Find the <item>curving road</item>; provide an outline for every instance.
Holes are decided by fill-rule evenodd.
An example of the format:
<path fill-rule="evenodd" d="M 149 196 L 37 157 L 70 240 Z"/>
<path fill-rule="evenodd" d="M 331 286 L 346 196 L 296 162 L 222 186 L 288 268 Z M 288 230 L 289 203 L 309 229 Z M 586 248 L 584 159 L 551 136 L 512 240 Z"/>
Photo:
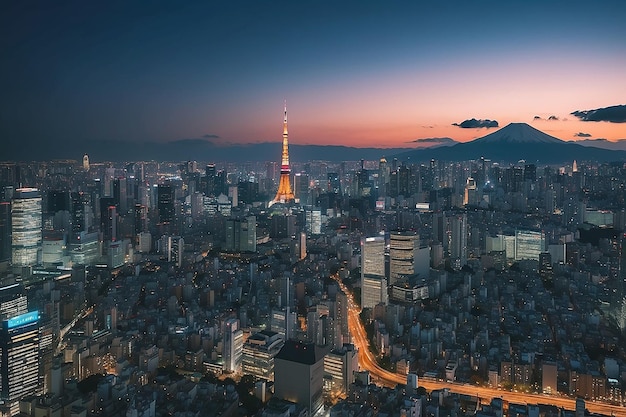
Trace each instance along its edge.
<path fill-rule="evenodd" d="M 433 380 L 428 378 L 419 377 L 419 385 L 430 391 L 446 388 L 455 393 L 479 397 L 482 402 L 490 402 L 492 398 L 501 398 L 508 403 L 527 404 L 548 404 L 569 410 L 575 410 L 575 400 L 570 398 L 548 395 L 506 391 L 492 388 L 467 384 L 453 383 Z M 353 294 L 347 290 L 343 283 L 338 280 L 339 285 L 348 298 L 348 326 L 352 337 L 352 341 L 359 351 L 359 368 L 369 371 L 373 382 L 390 387 L 394 387 L 398 384 L 406 384 L 406 376 L 388 371 L 380 367 L 370 349 L 365 329 L 359 318 L 360 311 L 353 298 Z M 603 403 L 586 401 L 586 407 L 590 412 L 618 416 L 626 416 L 626 407 L 617 406 Z"/>

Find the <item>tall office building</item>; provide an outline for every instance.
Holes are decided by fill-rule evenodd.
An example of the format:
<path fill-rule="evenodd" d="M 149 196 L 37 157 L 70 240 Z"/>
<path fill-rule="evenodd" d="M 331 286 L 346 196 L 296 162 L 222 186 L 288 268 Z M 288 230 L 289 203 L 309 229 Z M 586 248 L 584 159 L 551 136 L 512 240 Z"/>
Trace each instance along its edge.
<path fill-rule="evenodd" d="M 463 205 L 478 205 L 478 191 L 476 181 L 473 177 L 468 177 L 466 181 L 466 185 L 464 191 Z"/>
<path fill-rule="evenodd" d="M 283 133 L 282 160 L 281 165 L 280 177 L 278 189 L 273 201 L 276 203 L 288 203 L 294 201 L 295 197 L 291 187 L 290 178 L 290 172 L 291 172 L 289 160 L 288 143 L 287 109 L 285 104 L 284 110 Z"/>
<path fill-rule="evenodd" d="M 540 260 L 540 254 L 546 250 L 545 237 L 543 232 L 530 231 L 516 230 L 515 237 L 515 260 L 517 261 L 527 259 L 536 260 Z"/>
<path fill-rule="evenodd" d="M 279 333 L 284 340 L 287 340 L 293 337 L 294 330 L 297 325 L 297 312 L 291 311 L 291 307 L 285 307 L 281 309 L 272 309 L 270 317 L 270 329 L 275 332 Z"/>
<path fill-rule="evenodd" d="M 42 199 L 39 190 L 34 188 L 21 188 L 14 191 L 12 206 L 12 263 L 14 268 L 18 269 L 25 266 L 32 266 L 38 264 L 38 257 L 42 244 Z"/>
<path fill-rule="evenodd" d="M 227 251 L 236 252 L 256 252 L 256 216 L 249 216 L 242 219 L 233 218 L 226 220 L 226 236 L 224 249 Z"/>
<path fill-rule="evenodd" d="M 115 205 L 106 205 L 101 208 L 101 230 L 103 234 L 103 242 L 109 242 L 116 241 L 118 238 L 118 214 Z M 112 200 L 109 198 L 105 199 L 101 199 L 101 203 L 106 200 Z"/>
<path fill-rule="evenodd" d="M 340 175 L 337 173 L 327 173 L 328 184 L 327 185 L 327 191 L 334 194 L 341 194 L 341 186 Z"/>
<path fill-rule="evenodd" d="M 467 214 L 464 213 L 459 215 L 453 216 L 450 220 L 450 231 L 449 250 L 452 266 L 456 269 L 460 269 L 467 261 L 467 243 L 468 235 Z"/>
<path fill-rule="evenodd" d="M 135 204 L 134 209 L 134 235 L 137 236 L 148 229 L 148 211 L 146 206 L 141 204 Z"/>
<path fill-rule="evenodd" d="M 350 385 L 354 380 L 354 372 L 359 370 L 358 363 L 358 351 L 353 344 L 345 344 L 341 347 L 333 350 L 324 357 L 324 370 L 326 383 L 325 390 L 331 392 L 340 393 L 342 392 L 347 393 Z"/>
<path fill-rule="evenodd" d="M 81 235 L 88 230 L 87 206 L 87 196 L 81 192 L 73 192 L 71 195 L 71 212 L 70 214 L 71 232 L 69 237 L 70 243 L 80 243 Z"/>
<path fill-rule="evenodd" d="M 206 185 L 205 194 L 208 196 L 216 196 L 220 193 L 217 193 L 216 178 L 217 173 L 215 164 L 208 164 L 205 169 L 205 181 Z"/>
<path fill-rule="evenodd" d="M 223 335 L 223 348 L 224 372 L 231 373 L 239 371 L 241 364 L 243 349 L 243 332 L 239 327 L 239 320 L 235 318 L 230 318 L 225 321 Z"/>
<path fill-rule="evenodd" d="M 346 295 L 343 291 L 339 290 L 338 291 L 335 297 L 333 317 L 334 317 L 336 336 L 334 337 L 335 343 L 335 347 L 339 347 L 343 345 L 344 341 L 349 341 L 350 335 L 348 325 L 348 299 Z"/>
<path fill-rule="evenodd" d="M 274 372 L 275 376 L 274 392 L 276 397 L 302 405 L 306 408 L 309 416 L 315 415 L 323 405 L 324 355 L 324 350 L 313 343 L 303 343 L 292 340 L 288 340 L 275 358 Z"/>
<path fill-rule="evenodd" d="M 174 203 L 174 192 L 172 184 L 159 184 L 157 190 L 157 197 L 158 219 L 159 223 L 170 223 L 174 221 L 175 214 Z"/>
<path fill-rule="evenodd" d="M 295 198 L 301 205 L 305 205 L 310 204 L 309 176 L 305 173 L 296 173 L 294 176 L 294 194 Z"/>
<path fill-rule="evenodd" d="M 387 194 L 390 172 L 389 166 L 387 161 L 384 157 L 379 160 L 378 184 L 378 196 L 386 196 Z"/>
<path fill-rule="evenodd" d="M 2 201 L 0 204 L 0 262 L 5 262 L 11 260 L 11 246 L 12 248 L 11 239 L 11 203 L 7 201 Z"/>
<path fill-rule="evenodd" d="M 361 289 L 361 304 L 362 308 L 373 308 L 379 304 L 388 304 L 388 287 L 386 277 L 378 275 L 366 274 L 362 276 Z"/>
<path fill-rule="evenodd" d="M 17 415 L 19 411 L 19 400 L 25 396 L 35 394 L 39 386 L 39 318 L 38 311 L 27 312 L 27 299 L 23 289 L 19 283 L 0 287 L 0 318 L 1 322 L 0 337 L 0 403 L 0 412 L 4 415 Z"/>
<path fill-rule="evenodd" d="M 127 179 L 122 177 L 120 178 L 115 178 L 113 182 L 113 196 L 115 205 L 118 213 L 122 215 L 126 214 L 128 210 L 127 185 Z"/>
<path fill-rule="evenodd" d="M 268 330 L 263 330 L 250 336 L 243 346 L 242 361 L 242 370 L 243 374 L 247 374 L 270 381 L 274 381 L 274 359 L 284 344 L 284 339 L 279 333 Z"/>
<path fill-rule="evenodd" d="M 84 154 L 82 163 L 84 172 L 88 172 L 90 170 L 90 166 L 89 157 L 87 154 Z"/>
<path fill-rule="evenodd" d="M 321 234 L 322 216 L 320 207 L 306 206 L 305 209 L 305 216 L 306 230 L 310 234 L 316 235 Z"/>
<path fill-rule="evenodd" d="M 382 236 L 375 237 L 367 237 L 361 239 L 361 306 L 364 308 L 372 308 L 380 303 L 387 304 L 387 280 L 385 274 L 385 238 Z"/>
<path fill-rule="evenodd" d="M 162 252 L 165 257 L 167 261 L 172 263 L 178 267 L 182 266 L 184 247 L 184 239 L 179 236 L 163 236 L 161 239 L 161 244 Z"/>
<path fill-rule="evenodd" d="M 380 276 L 385 276 L 385 238 L 382 236 L 378 236 L 374 237 L 361 238 L 361 276 L 368 274 Z"/>
<path fill-rule="evenodd" d="M 271 216 L 270 233 L 270 237 L 277 239 L 290 238 L 295 235 L 296 231 L 296 217 L 292 214 L 275 214 Z"/>
<path fill-rule="evenodd" d="M 390 233 L 390 270 L 389 285 L 393 285 L 399 280 L 407 276 L 412 275 L 416 272 L 414 267 L 416 252 L 419 248 L 419 236 L 411 232 L 400 232 L 396 231 Z"/>

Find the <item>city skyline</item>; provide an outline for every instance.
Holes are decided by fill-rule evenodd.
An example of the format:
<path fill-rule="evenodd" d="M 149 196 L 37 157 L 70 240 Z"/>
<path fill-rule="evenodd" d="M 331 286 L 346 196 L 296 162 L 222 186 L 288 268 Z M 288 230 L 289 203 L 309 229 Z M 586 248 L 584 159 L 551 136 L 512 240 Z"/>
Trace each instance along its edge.
<path fill-rule="evenodd" d="M 622 105 L 626 82 L 620 71 L 626 63 L 625 29 L 621 23 L 626 11 L 624 3 L 607 1 L 592 7 L 581 2 L 501 4 L 497 2 L 434 4 L 395 3 L 392 7 L 376 3 L 307 4 L 273 3 L 215 4 L 122 3 L 101 5 L 75 3 L 31 6 L 20 4 L 2 6 L 2 43 L 7 65 L 0 70 L 4 94 L 0 104 L 0 130 L 4 150 L 67 141 L 72 144 L 109 141 L 158 143 L 197 139 L 223 145 L 281 141 L 278 118 L 284 98 L 288 101 L 292 124 L 291 141 L 293 145 L 332 144 L 361 147 L 411 147 L 448 138 L 465 142 L 493 132 L 493 125 L 495 120 L 500 128 L 511 122 L 524 122 L 563 140 L 606 138 L 613 141 L 626 138 L 624 107 L 615 108 L 608 121 L 585 121 L 587 115 L 571 113 Z"/>

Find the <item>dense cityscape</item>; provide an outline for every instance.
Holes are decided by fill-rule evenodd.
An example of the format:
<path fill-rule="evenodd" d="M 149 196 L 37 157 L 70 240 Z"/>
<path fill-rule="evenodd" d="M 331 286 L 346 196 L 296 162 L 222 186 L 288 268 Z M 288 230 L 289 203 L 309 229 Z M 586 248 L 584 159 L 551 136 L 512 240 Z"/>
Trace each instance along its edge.
<path fill-rule="evenodd" d="M 626 233 L 626 165 L 585 161 L 543 166 L 523 161 L 504 165 L 486 158 L 457 162 L 437 160 L 409 164 L 400 154 L 390 160 L 342 162 L 308 161 L 289 162 L 287 109 L 285 105 L 281 161 L 238 165 L 207 161 L 166 162 L 140 161 L 121 163 L 70 160 L 0 164 L 2 198 L 0 218 L 2 343 L 2 414 L 9 416 L 353 416 L 551 416 L 624 415 L 626 371 Z M 529 146 L 538 146 L 542 133 L 517 124 L 498 132 L 522 136 Z"/>
<path fill-rule="evenodd" d="M 24 1 L 0 1 L 0 417 L 626 417 L 626 24 L 625 0 L 478 1 L 352 0 L 326 1 L 242 0 Z"/>

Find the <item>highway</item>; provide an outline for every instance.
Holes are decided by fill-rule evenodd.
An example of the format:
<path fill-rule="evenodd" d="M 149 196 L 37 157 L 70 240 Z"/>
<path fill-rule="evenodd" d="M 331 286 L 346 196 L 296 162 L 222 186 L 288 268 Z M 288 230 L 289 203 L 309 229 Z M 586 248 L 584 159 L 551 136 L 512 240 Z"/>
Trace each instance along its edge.
<path fill-rule="evenodd" d="M 502 398 L 505 402 L 520 404 L 548 404 L 569 410 L 575 410 L 575 399 L 566 397 L 518 392 L 506 391 L 488 387 L 466 384 L 437 381 L 429 378 L 419 377 L 419 385 L 429 391 L 447 388 L 450 392 L 479 397 L 482 403 L 489 403 L 492 398 Z M 352 337 L 352 341 L 359 352 L 359 365 L 361 369 L 369 371 L 372 381 L 379 385 L 394 387 L 398 384 L 406 384 L 406 376 L 388 371 L 380 367 L 370 349 L 365 329 L 359 318 L 360 311 L 358 306 L 354 301 L 352 293 L 338 280 L 339 285 L 348 298 L 348 326 Z M 586 407 L 590 412 L 618 416 L 626 416 L 626 407 L 617 406 L 598 402 L 586 401 Z"/>

